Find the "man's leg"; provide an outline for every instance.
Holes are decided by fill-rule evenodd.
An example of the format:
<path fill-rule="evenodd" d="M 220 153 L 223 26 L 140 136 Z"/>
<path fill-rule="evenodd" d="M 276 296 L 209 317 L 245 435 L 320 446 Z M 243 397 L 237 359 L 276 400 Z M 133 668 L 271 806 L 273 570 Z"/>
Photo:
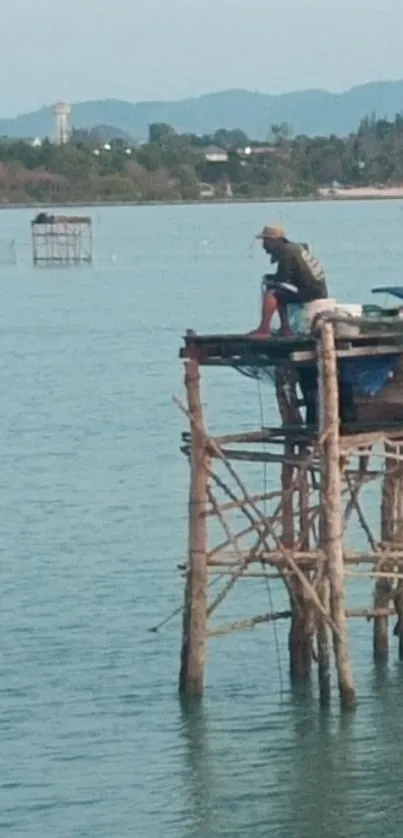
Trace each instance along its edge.
<path fill-rule="evenodd" d="M 275 313 L 278 309 L 278 305 L 275 291 L 269 290 L 264 296 L 262 306 L 261 320 L 258 328 L 247 334 L 250 336 L 263 337 L 267 337 L 271 336 L 271 322 Z"/>
<path fill-rule="evenodd" d="M 298 289 L 289 283 L 280 285 L 276 293 L 280 320 L 280 332 L 282 336 L 292 336 L 292 330 L 289 323 L 288 316 L 287 305 L 299 302 L 299 296 Z"/>
<path fill-rule="evenodd" d="M 263 299 L 261 320 L 257 329 L 246 334 L 251 337 L 271 337 L 271 322 L 276 311 L 278 311 L 280 320 L 280 334 L 284 336 L 290 336 L 292 333 L 289 323 L 287 313 L 287 304 L 298 302 L 298 289 L 294 286 L 290 284 L 281 284 L 267 290 Z"/>
<path fill-rule="evenodd" d="M 287 306 L 283 303 L 279 301 L 278 304 L 278 310 L 280 321 L 280 334 L 283 336 L 292 336 L 292 331 L 289 323 L 287 311 Z"/>

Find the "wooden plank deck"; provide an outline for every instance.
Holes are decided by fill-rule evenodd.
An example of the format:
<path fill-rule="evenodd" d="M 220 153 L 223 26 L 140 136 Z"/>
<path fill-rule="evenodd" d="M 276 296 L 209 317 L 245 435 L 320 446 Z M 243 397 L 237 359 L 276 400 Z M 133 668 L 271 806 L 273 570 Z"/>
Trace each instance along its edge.
<path fill-rule="evenodd" d="M 199 364 L 207 366 L 231 366 L 235 365 L 272 366 L 287 360 L 297 364 L 313 363 L 316 358 L 316 341 L 314 337 L 299 335 L 289 337 L 253 338 L 246 335 L 216 334 L 200 335 L 189 332 L 184 337 L 184 345 L 180 350 L 180 357 L 183 359 L 196 353 Z M 360 357 L 403 353 L 403 333 L 398 331 L 379 332 L 375 331 L 350 337 L 336 338 L 336 350 L 338 357 Z"/>

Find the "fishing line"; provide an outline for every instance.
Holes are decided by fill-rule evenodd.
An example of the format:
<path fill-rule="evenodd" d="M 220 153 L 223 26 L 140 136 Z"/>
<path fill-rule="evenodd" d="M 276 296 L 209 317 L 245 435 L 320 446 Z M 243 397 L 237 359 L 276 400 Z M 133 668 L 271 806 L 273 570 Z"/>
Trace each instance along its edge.
<path fill-rule="evenodd" d="M 160 630 L 162 628 L 170 622 L 177 616 L 183 613 L 184 609 L 184 604 L 178 607 L 159 623 L 147 629 L 147 633 L 158 633 Z M 208 589 L 212 588 L 215 584 L 224 578 L 228 574 L 224 571 L 216 576 L 210 581 L 208 585 Z"/>

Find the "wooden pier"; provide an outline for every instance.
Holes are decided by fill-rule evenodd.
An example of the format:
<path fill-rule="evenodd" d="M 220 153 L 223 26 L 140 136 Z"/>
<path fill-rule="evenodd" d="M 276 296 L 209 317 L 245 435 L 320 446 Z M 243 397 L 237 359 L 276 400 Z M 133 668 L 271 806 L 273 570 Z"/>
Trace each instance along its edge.
<path fill-rule="evenodd" d="M 184 362 L 187 405 L 178 402 L 190 425 L 183 434 L 182 449 L 190 464 L 188 560 L 182 568 L 186 578 L 179 691 L 190 696 L 203 694 L 208 639 L 280 620 L 288 620 L 290 677 L 293 681 L 310 678 L 316 667 L 321 705 L 330 704 L 330 675 L 334 663 L 342 709 L 355 709 L 357 698 L 349 647 L 349 619 L 364 618 L 372 624 L 374 660 L 383 663 L 389 655 L 390 619 L 395 614 L 396 651 L 403 661 L 403 397 L 399 373 L 403 352 L 403 335 L 399 330 L 339 339 L 335 324 L 323 319 L 312 336 L 259 340 L 238 336 L 200 336 L 188 331 L 180 354 Z M 272 370 L 281 422 L 277 427 L 264 427 L 247 432 L 210 436 L 202 407 L 201 371 L 204 366 L 229 366 L 249 374 L 252 369 Z M 209 622 L 236 583 L 255 578 L 283 580 L 289 605 L 281 611 L 248 616 L 228 624 Z M 392 371 L 380 393 L 362 398 L 339 380 L 344 358 L 389 358 Z M 241 471 L 245 463 L 271 463 L 279 483 L 271 492 L 252 494 Z M 348 580 L 373 579 L 373 599 L 353 609 L 346 606 Z M 368 515 L 360 498 L 370 484 L 377 490 L 379 516 Z M 365 539 L 365 548 L 357 551 L 349 542 L 350 523 L 353 519 Z M 219 574 L 222 588 L 211 598 L 210 581 Z M 222 529 L 219 543 L 211 543 L 212 521 Z M 314 386 L 304 377 L 307 367 L 315 372 Z"/>
<path fill-rule="evenodd" d="M 90 264 L 92 260 L 92 222 L 90 217 L 48 215 L 42 212 L 31 222 L 33 264 L 46 266 Z"/>

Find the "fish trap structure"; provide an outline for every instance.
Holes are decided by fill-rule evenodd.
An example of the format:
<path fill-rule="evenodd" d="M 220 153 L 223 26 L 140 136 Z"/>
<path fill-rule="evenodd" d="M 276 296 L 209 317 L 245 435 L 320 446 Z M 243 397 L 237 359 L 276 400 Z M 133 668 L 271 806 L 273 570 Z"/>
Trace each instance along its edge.
<path fill-rule="evenodd" d="M 31 222 L 33 262 L 34 266 L 41 265 L 75 265 L 92 263 L 93 253 L 92 222 L 90 217 L 51 215 L 41 213 Z"/>
<path fill-rule="evenodd" d="M 203 694 L 207 645 L 211 638 L 282 620 L 289 622 L 289 667 L 292 682 L 310 678 L 316 668 L 322 706 L 330 703 L 332 669 L 336 672 L 342 710 L 355 709 L 357 698 L 348 635 L 360 617 L 372 624 L 374 660 L 382 663 L 389 657 L 390 619 L 394 614 L 398 658 L 403 661 L 403 325 L 395 318 L 384 318 L 381 313 L 377 320 L 363 317 L 353 337 L 340 336 L 340 326 L 329 315 L 320 319 L 311 335 L 254 339 L 246 336 L 186 334 L 180 354 L 185 366 L 186 404 L 175 400 L 190 424 L 183 433 L 181 449 L 190 463 L 188 559 L 180 568 L 186 579 L 184 602 L 179 692 L 189 695 Z M 210 435 L 201 399 L 201 375 L 203 367 L 224 366 L 274 383 L 280 420 L 277 427 L 252 428 L 249 432 Z M 278 612 L 246 615 L 235 622 L 222 624 L 214 618 L 235 585 L 256 578 L 281 580 L 285 586 L 287 607 Z M 272 481 L 279 479 L 272 491 L 253 493 L 248 484 L 248 469 L 255 462 L 270 464 Z M 373 595 L 356 608 L 347 608 L 347 585 L 361 580 L 373 585 Z M 373 504 L 370 516 L 361 499 L 371 486 Z M 358 551 L 352 544 L 358 528 L 365 547 Z"/>

